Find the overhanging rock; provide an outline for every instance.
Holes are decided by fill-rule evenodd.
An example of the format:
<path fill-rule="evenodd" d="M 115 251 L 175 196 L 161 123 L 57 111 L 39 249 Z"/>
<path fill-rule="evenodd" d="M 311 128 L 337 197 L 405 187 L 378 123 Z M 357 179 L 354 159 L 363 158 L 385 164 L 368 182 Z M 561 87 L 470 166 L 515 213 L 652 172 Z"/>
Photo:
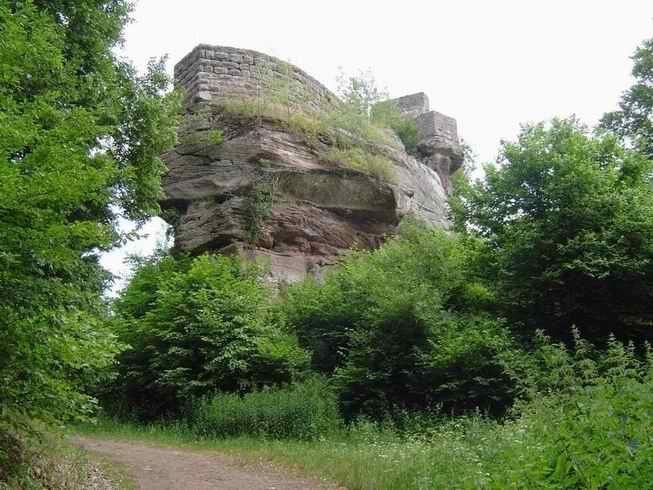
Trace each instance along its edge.
<path fill-rule="evenodd" d="M 401 220 L 412 215 L 436 227 L 448 228 L 447 199 L 449 175 L 462 164 L 462 152 L 458 140 L 455 120 L 430 110 L 428 99 L 422 92 L 394 100 L 404 116 L 415 119 L 418 131 L 417 153 L 413 155 L 406 152 L 401 144 L 383 144 L 371 141 L 359 141 L 360 146 L 389 162 L 394 178 L 383 180 L 328 158 L 333 142 L 320 136 L 310 137 L 290 124 L 283 114 L 261 113 L 257 116 L 224 109 L 235 101 L 242 110 L 257 110 L 270 99 L 283 101 L 288 110 L 317 114 L 331 111 L 340 104 L 338 98 L 319 82 L 298 68 L 275 58 L 255 51 L 219 46 L 199 45 L 175 66 L 175 80 L 186 92 L 186 119 L 180 130 L 180 144 L 163 156 L 169 170 L 162 181 L 165 195 L 162 203 L 167 219 L 175 228 L 175 248 L 195 253 L 205 252 L 236 253 L 252 258 L 264 257 L 270 266 L 272 280 L 292 282 L 320 272 L 352 248 L 374 248 L 395 231 Z"/>

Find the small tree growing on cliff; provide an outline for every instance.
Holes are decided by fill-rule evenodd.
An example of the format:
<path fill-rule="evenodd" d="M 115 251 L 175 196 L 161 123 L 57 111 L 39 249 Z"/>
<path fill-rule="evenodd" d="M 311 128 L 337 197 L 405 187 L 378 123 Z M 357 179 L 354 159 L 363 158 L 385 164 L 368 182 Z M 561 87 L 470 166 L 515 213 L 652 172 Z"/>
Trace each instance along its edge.
<path fill-rule="evenodd" d="M 353 76 L 346 76 L 342 71 L 338 78 L 338 93 L 344 104 L 336 112 L 335 120 L 345 128 L 363 136 L 378 140 L 379 128 L 388 128 L 393 130 L 402 141 L 407 151 L 412 152 L 416 150 L 417 142 L 417 128 L 414 120 L 403 116 L 395 102 L 389 99 L 388 91 L 379 87 L 373 75 L 369 70 Z"/>
<path fill-rule="evenodd" d="M 338 94 L 349 110 L 357 114 L 365 116 L 369 120 L 371 120 L 372 110 L 373 106 L 379 102 L 388 98 L 387 90 L 379 88 L 375 79 L 371 71 L 362 71 L 355 75 L 347 75 L 341 70 L 337 78 L 338 90 Z"/>
<path fill-rule="evenodd" d="M 256 115 L 257 123 L 260 125 L 262 117 L 268 108 L 270 101 L 269 94 L 273 81 L 274 73 L 270 64 L 263 61 L 256 65 L 255 72 L 257 81 L 256 104 Z"/>
<path fill-rule="evenodd" d="M 280 106 L 284 108 L 286 113 L 287 122 L 289 122 L 291 118 L 293 110 L 293 101 L 292 72 L 291 65 L 287 62 L 281 61 L 278 66 L 279 69 L 276 76 L 274 76 L 270 90 L 272 100 Z"/>

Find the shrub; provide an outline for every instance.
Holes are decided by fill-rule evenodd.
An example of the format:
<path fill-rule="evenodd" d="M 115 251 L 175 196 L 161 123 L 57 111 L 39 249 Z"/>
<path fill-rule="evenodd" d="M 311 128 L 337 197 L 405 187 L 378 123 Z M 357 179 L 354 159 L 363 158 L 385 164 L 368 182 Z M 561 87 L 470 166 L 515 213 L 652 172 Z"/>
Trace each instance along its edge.
<path fill-rule="evenodd" d="M 403 116 L 400 111 L 398 106 L 393 100 L 377 102 L 371 109 L 371 119 L 374 124 L 383 127 L 391 128 L 395 132 L 402 142 L 407 152 L 411 153 L 415 153 L 417 149 L 417 126 L 415 120 Z"/>
<path fill-rule="evenodd" d="M 335 432 L 341 429 L 342 421 L 338 413 L 337 400 L 332 390 L 322 378 L 313 378 L 299 384 L 294 384 L 284 388 L 273 388 L 241 395 L 224 393 L 206 397 L 197 402 L 193 408 L 190 417 L 190 424 L 192 429 L 203 436 L 220 437 L 249 435 L 276 438 L 315 439 Z"/>
<path fill-rule="evenodd" d="M 325 156 L 327 160 L 341 163 L 345 166 L 362 172 L 388 182 L 394 182 L 396 178 L 392 162 L 387 158 L 383 156 L 374 154 L 359 148 L 353 148 L 345 150 L 333 147 Z"/>
<path fill-rule="evenodd" d="M 375 425 L 365 421 L 353 425 L 347 444 L 333 449 L 323 446 L 304 458 L 322 458 L 319 463 L 344 476 L 341 481 L 349 486 L 364 488 L 449 488 L 456 489 L 479 488 L 489 489 L 528 488 L 560 489 L 564 488 L 621 489 L 649 488 L 653 472 L 653 382 L 650 362 L 637 357 L 634 348 L 612 340 L 604 353 L 581 339 L 576 331 L 574 349 L 552 343 L 541 335 L 531 359 L 534 384 L 530 400 L 519 403 L 512 417 L 501 423 L 476 415 L 462 418 L 431 420 L 409 420 L 401 434 L 394 430 L 394 424 Z M 354 466 L 356 471 L 339 470 L 345 463 Z M 375 481 L 376 474 L 384 471 L 383 481 Z"/>
<path fill-rule="evenodd" d="M 612 338 L 605 353 L 597 351 L 574 332 L 576 347 L 570 350 L 559 344 L 551 344 L 545 339 L 540 338 L 541 344 L 533 358 L 547 376 L 544 382 L 534 388 L 531 401 L 519 405 L 520 417 L 496 429 L 491 435 L 494 442 L 492 446 L 481 450 L 484 460 L 485 471 L 491 476 L 489 488 L 615 488 L 646 488 L 653 476 L 653 380 L 651 376 L 650 351 L 647 355 L 648 361 L 638 360 L 633 346 L 625 346 Z"/>
<path fill-rule="evenodd" d="M 191 259 L 158 258 L 144 264 L 136 273 L 130 285 L 116 304 L 115 328 L 122 340 L 132 346 L 120 356 L 119 374 L 112 397 L 126 403 L 146 418 L 176 412 L 192 398 L 218 390 L 244 392 L 260 387 L 290 382 L 296 374 L 302 372 L 307 362 L 306 353 L 298 346 L 296 338 L 285 327 L 283 318 L 275 312 L 271 292 L 262 282 L 263 270 L 254 264 L 241 263 L 237 258 L 220 256 L 202 256 Z"/>
<path fill-rule="evenodd" d="M 446 411 L 461 412 L 479 407 L 496 412 L 505 409 L 512 400 L 514 383 L 505 372 L 504 363 L 519 357 L 519 352 L 503 323 L 484 311 L 492 299 L 491 291 L 475 275 L 476 242 L 450 236 L 443 232 L 412 225 L 404 227 L 402 237 L 390 241 L 377 251 L 354 253 L 320 285 L 310 281 L 290 288 L 285 308 L 290 322 L 296 328 L 301 344 L 313 352 L 313 366 L 328 373 L 335 373 L 345 413 L 349 416 L 364 413 L 376 418 L 399 409 L 418 410 L 440 407 Z"/>

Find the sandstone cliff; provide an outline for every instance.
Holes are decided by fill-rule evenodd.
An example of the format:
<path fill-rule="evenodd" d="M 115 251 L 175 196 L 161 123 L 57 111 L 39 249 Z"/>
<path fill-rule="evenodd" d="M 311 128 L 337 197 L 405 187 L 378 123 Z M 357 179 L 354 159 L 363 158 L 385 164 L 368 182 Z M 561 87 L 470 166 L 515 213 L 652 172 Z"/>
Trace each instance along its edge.
<path fill-rule="evenodd" d="M 162 205 L 175 231 L 175 247 L 194 253 L 205 251 L 242 254 L 252 258 L 265 257 L 270 263 L 272 277 L 277 280 L 296 281 L 332 263 L 349 248 L 376 248 L 406 215 L 413 214 L 434 226 L 447 227 L 446 200 L 450 174 L 462 164 L 462 152 L 458 140 L 455 120 L 430 110 L 427 95 L 419 93 L 394 100 L 402 113 L 416 120 L 418 142 L 412 156 L 394 135 L 388 133 L 386 141 L 367 140 L 337 129 L 329 136 L 311 115 L 331 111 L 340 104 L 337 97 L 321 84 L 298 68 L 258 52 L 224 47 L 199 45 L 175 66 L 175 80 L 187 93 L 187 117 L 181 129 L 179 144 L 163 156 L 169 170 L 163 181 L 165 197 Z M 380 175 L 348 162 L 347 155 L 359 155 L 390 166 Z M 339 145 L 341 132 L 355 148 L 346 153 L 334 151 Z M 281 110 L 261 110 L 271 99 L 283 102 Z"/>

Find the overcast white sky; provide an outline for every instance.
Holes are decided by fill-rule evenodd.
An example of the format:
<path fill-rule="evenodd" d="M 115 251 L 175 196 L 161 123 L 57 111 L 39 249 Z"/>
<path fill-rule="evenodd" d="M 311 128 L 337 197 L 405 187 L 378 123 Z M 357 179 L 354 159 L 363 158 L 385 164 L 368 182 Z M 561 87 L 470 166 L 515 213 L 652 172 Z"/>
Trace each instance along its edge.
<path fill-rule="evenodd" d="M 589 124 L 595 124 L 603 113 L 615 108 L 621 92 L 630 85 L 631 56 L 638 43 L 653 36 L 653 0 L 450 0 L 446 1 L 412 0 L 393 1 L 375 0 L 236 0 L 232 1 L 190 0 L 140 0 L 125 34 L 124 54 L 142 69 L 149 58 L 169 54 L 169 69 L 199 42 L 253 49 L 291 61 L 333 89 L 339 66 L 349 73 L 369 69 L 393 97 L 423 91 L 430 97 L 431 108 L 458 119 L 459 134 L 474 148 L 481 162 L 495 160 L 500 139 L 514 139 L 521 124 L 574 114 Z M 145 227 L 150 236 L 104 256 L 103 264 L 115 273 L 126 274 L 122 262 L 125 252 L 149 254 L 162 230 L 160 222 Z"/>

